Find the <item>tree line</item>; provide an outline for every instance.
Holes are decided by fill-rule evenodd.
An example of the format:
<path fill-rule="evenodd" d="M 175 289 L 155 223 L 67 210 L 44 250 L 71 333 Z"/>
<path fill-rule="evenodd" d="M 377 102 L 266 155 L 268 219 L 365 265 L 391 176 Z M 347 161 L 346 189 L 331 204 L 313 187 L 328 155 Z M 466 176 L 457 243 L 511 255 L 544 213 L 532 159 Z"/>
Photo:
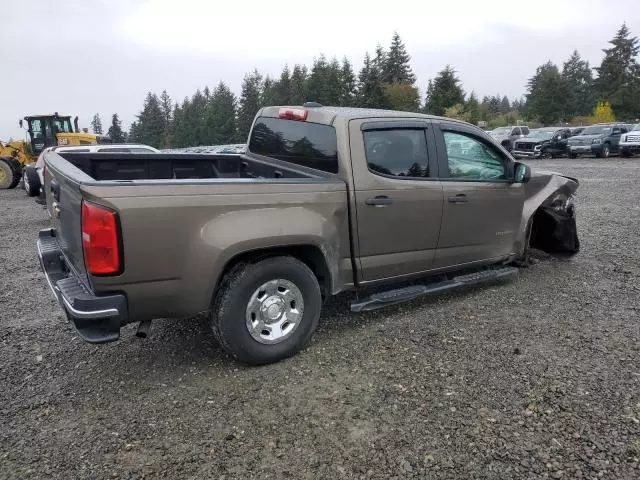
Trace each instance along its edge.
<path fill-rule="evenodd" d="M 448 65 L 426 84 L 426 97 L 421 97 L 406 48 L 398 33 L 394 34 L 387 50 L 378 44 L 373 54 L 366 53 L 360 70 L 356 73 L 348 59 L 326 58 L 323 54 L 309 66 L 297 64 L 291 68 L 286 64 L 279 76 L 275 78 L 255 70 L 244 76 L 239 97 L 221 80 L 213 90 L 206 87 L 180 102 L 174 102 L 165 90 L 159 95 L 148 92 L 142 108 L 128 133 L 123 132 L 118 115 L 114 113 L 107 133 L 116 141 L 138 142 L 161 148 L 169 148 L 242 142 L 246 141 L 254 116 L 261 107 L 267 105 L 299 105 L 307 101 L 315 101 L 324 105 L 392 109 L 441 115 L 465 120 L 475 124 L 485 122 L 489 127 L 513 124 L 520 120 L 547 125 L 560 122 L 589 123 L 602 118 L 633 121 L 640 117 L 640 66 L 638 62 L 639 42 L 624 23 L 604 51 L 604 56 L 599 66 L 594 68 L 575 51 L 561 68 L 549 61 L 537 68 L 535 74 L 528 80 L 526 93 L 522 97 L 511 100 L 506 96 L 498 94 L 479 99 L 473 90 L 466 94 L 455 68 Z M 102 133 L 101 117 L 97 113 L 91 123 L 94 133 Z"/>

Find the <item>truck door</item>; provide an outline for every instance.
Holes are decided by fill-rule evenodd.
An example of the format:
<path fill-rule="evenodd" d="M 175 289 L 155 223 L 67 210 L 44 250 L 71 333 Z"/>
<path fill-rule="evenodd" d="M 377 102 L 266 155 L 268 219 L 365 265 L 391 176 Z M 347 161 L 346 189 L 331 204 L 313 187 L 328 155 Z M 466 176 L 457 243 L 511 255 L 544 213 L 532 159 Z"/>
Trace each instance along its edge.
<path fill-rule="evenodd" d="M 431 123 L 421 120 L 358 119 L 349 121 L 350 142 L 357 225 L 357 249 L 361 268 L 359 282 L 373 282 L 389 278 L 406 276 L 430 270 L 433 266 L 442 216 L 442 186 L 438 179 L 436 156 Z"/>
<path fill-rule="evenodd" d="M 512 182 L 514 162 L 491 142 L 483 137 L 477 130 L 462 124 L 434 123 L 444 199 L 442 225 L 434 267 L 447 267 L 475 262 L 488 261 L 506 256 L 512 253 L 524 206 L 524 184 Z"/>

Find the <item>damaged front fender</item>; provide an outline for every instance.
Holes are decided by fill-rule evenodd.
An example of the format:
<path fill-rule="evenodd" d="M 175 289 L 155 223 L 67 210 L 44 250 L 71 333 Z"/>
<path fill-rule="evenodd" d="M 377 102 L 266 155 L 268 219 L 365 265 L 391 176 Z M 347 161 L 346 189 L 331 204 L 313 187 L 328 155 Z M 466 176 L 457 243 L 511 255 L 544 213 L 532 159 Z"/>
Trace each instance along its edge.
<path fill-rule="evenodd" d="M 555 172 L 538 171 L 533 173 L 530 179 L 525 185 L 525 198 L 516 251 L 520 252 L 521 257 L 525 255 L 528 247 L 533 247 L 551 254 L 573 255 L 578 252 L 580 248 L 575 215 L 574 197 L 579 185 L 578 180 Z"/>

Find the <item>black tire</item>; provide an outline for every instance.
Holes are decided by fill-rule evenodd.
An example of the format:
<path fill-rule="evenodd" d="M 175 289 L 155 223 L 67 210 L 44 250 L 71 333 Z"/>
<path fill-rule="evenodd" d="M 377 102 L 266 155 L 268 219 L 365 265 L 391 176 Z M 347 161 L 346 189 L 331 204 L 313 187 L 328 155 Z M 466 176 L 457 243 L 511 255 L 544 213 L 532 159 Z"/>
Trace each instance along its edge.
<path fill-rule="evenodd" d="M 553 159 L 554 157 L 554 155 L 548 150 L 544 150 L 541 155 L 542 158 L 545 159 Z"/>
<path fill-rule="evenodd" d="M 19 182 L 21 178 L 20 173 L 15 170 L 10 162 L 6 160 L 0 158 L 0 189 L 13 189 Z"/>
<path fill-rule="evenodd" d="M 623 150 L 622 149 L 620 153 L 621 157 L 628 158 L 632 156 L 632 155 L 629 151 Z"/>
<path fill-rule="evenodd" d="M 569 153 L 568 156 L 569 158 L 574 159 L 578 158 L 578 154 L 574 153 Z"/>
<path fill-rule="evenodd" d="M 299 352 L 309 341 L 318 324 L 322 301 L 320 288 L 317 279 L 311 270 L 303 263 L 293 257 L 273 257 L 251 264 L 240 264 L 233 268 L 221 281 L 213 302 L 210 323 L 213 333 L 224 350 L 241 362 L 252 365 L 258 365 L 276 362 Z M 247 308 L 254 294 L 262 285 L 274 279 L 283 279 L 293 283 L 301 292 L 304 303 L 304 308 L 298 325 L 289 336 L 274 344 L 264 344 L 253 338 L 247 326 Z"/>
<path fill-rule="evenodd" d="M 599 158 L 608 158 L 610 154 L 610 148 L 608 144 L 606 143 L 604 143 L 601 149 L 596 156 Z"/>
<path fill-rule="evenodd" d="M 22 176 L 24 187 L 26 193 L 29 197 L 33 197 L 38 195 L 40 191 L 40 180 L 36 170 L 33 165 L 28 165 L 23 168 Z"/>

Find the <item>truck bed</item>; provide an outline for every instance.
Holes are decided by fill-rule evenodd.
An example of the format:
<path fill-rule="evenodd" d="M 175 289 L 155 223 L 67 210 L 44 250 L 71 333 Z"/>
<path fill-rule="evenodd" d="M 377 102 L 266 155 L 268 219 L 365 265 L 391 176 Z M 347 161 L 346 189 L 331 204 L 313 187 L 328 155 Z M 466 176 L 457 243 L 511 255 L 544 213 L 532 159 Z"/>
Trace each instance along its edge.
<path fill-rule="evenodd" d="M 160 180 L 183 179 L 215 179 L 220 178 L 235 179 L 289 179 L 322 178 L 322 174 L 304 171 L 273 159 L 262 161 L 254 156 L 217 154 L 189 154 L 151 153 L 147 154 L 115 153 L 59 153 L 62 157 L 94 180 L 102 181 Z"/>

